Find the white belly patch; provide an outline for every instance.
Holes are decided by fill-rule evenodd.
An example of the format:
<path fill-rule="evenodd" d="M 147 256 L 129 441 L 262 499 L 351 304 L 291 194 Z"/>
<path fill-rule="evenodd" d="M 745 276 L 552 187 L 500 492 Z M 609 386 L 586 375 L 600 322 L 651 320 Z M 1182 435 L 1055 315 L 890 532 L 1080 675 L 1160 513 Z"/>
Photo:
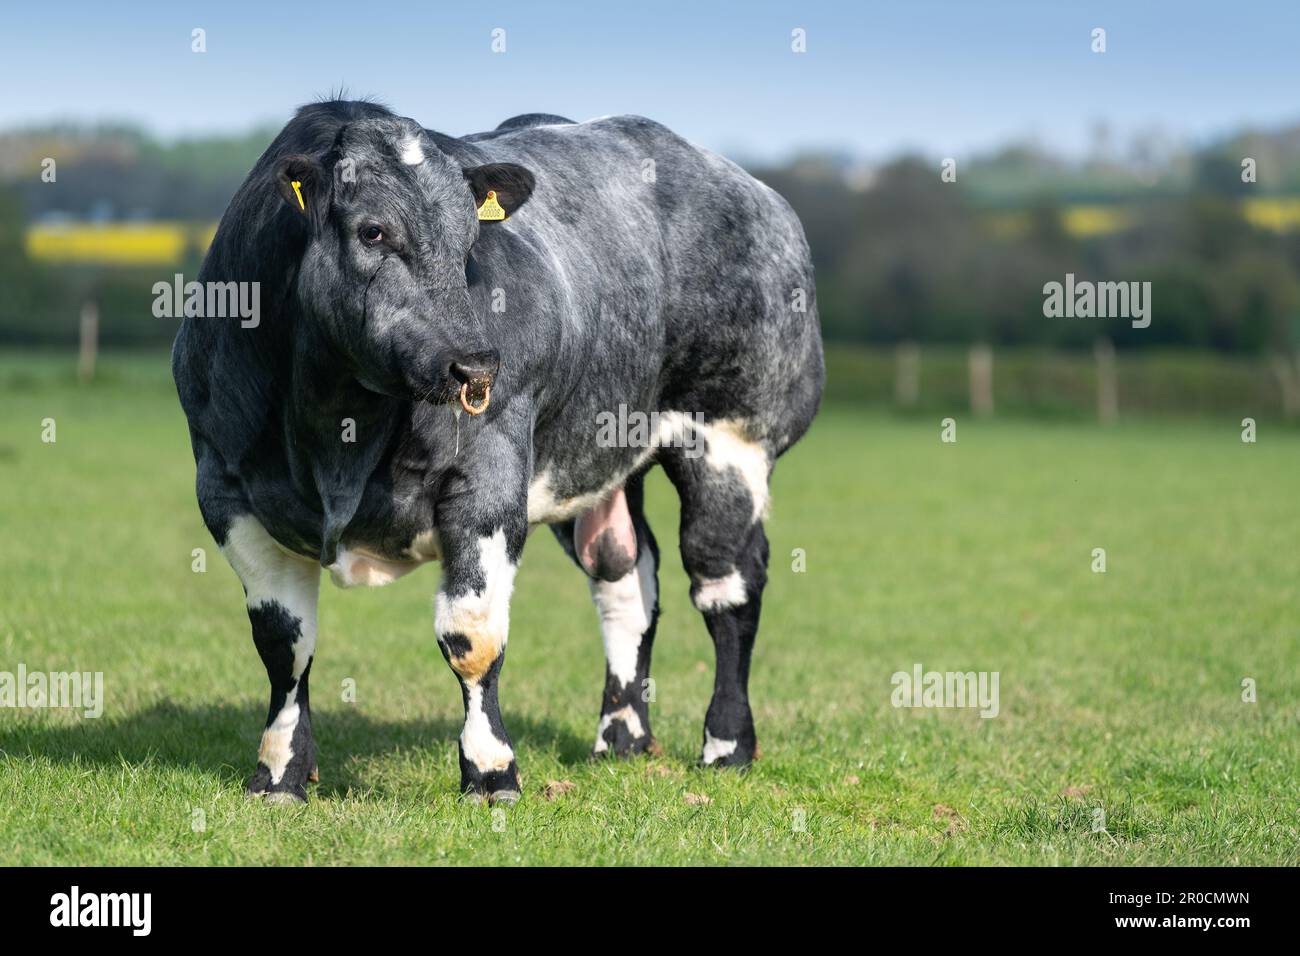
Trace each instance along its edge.
<path fill-rule="evenodd" d="M 424 563 L 440 559 L 440 548 L 436 529 L 419 533 L 404 551 L 400 560 L 379 556 L 374 549 L 358 544 L 340 547 L 335 562 L 327 568 L 335 585 L 341 588 L 347 588 L 360 586 L 373 587 L 384 586 L 412 571 Z"/>

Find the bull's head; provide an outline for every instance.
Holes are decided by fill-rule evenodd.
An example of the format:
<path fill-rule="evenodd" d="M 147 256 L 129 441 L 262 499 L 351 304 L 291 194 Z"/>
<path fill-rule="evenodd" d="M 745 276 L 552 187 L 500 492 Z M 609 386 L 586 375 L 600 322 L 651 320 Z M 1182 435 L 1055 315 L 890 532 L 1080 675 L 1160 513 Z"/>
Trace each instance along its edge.
<path fill-rule="evenodd" d="M 491 191 L 508 216 L 527 200 L 535 182 L 529 170 L 513 164 L 494 164 L 463 168 L 439 150 L 419 124 L 406 118 L 386 117 L 353 122 L 342 129 L 332 150 L 322 159 L 299 154 L 283 156 L 275 166 L 275 178 L 285 201 L 303 219 L 309 234 L 295 290 L 305 319 L 365 387 L 389 396 L 440 403 L 453 401 L 465 386 L 481 395 L 498 372 L 500 357 L 487 340 L 481 322 L 471 310 L 465 268 L 480 227 L 476 211 Z"/>

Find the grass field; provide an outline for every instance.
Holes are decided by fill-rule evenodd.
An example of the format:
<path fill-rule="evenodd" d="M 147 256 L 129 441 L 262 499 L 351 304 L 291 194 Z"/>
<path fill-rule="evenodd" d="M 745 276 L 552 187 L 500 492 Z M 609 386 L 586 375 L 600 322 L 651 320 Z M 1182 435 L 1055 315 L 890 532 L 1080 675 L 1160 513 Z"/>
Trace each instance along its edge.
<path fill-rule="evenodd" d="M 957 444 L 941 444 L 938 421 L 832 405 L 776 471 L 770 532 L 773 560 L 751 687 L 763 758 L 746 775 L 695 768 L 712 678 L 712 649 L 675 552 L 676 502 L 661 474 L 649 484 L 650 514 L 665 554 L 652 716 L 664 755 L 627 762 L 590 762 L 603 676 L 602 649 L 584 581 L 545 532 L 529 541 L 517 586 L 501 699 L 524 778 L 524 800 L 499 812 L 456 799 L 460 694 L 431 633 L 436 565 L 380 590 L 341 592 L 324 585 L 312 692 L 322 780 L 307 807 L 270 807 L 242 798 L 266 710 L 266 678 L 250 640 L 239 584 L 200 525 L 185 427 L 161 359 L 108 360 L 102 383 L 77 389 L 64 362 L 0 356 L 0 671 L 103 671 L 106 707 L 98 720 L 59 711 L 0 709 L 0 864 L 758 864 L 1294 864 L 1300 861 L 1300 434 L 1262 424 L 1258 444 L 1242 444 L 1238 420 L 1122 424 L 1110 430 L 1074 423 L 959 419 Z M 920 662 L 926 669 L 999 672 L 1000 715 L 983 720 L 970 710 L 905 710 L 892 707 L 890 675 Z M 207 573 L 192 572 L 192 548 L 208 550 Z M 42 419 L 56 420 L 57 442 L 41 443 Z M 1258 702 L 1242 702 L 1242 679 L 1256 680 Z M 1106 548 L 1107 573 L 1091 572 L 1096 547 Z M 792 571 L 793 549 L 806 550 L 806 572 Z M 345 680 L 355 681 L 356 702 L 343 702 Z M 547 799 L 549 780 L 574 786 Z"/>

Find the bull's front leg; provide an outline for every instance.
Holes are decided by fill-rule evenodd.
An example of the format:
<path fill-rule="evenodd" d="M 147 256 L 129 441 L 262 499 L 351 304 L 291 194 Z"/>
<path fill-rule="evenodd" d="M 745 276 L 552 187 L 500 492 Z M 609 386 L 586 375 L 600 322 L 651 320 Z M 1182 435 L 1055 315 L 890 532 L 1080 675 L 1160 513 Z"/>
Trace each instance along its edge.
<path fill-rule="evenodd" d="M 440 648 L 460 682 L 466 719 L 459 740 L 460 790 L 475 799 L 510 803 L 518 799 L 521 788 L 513 750 L 500 713 L 498 689 L 508 632 L 509 604 L 516 569 L 528 530 L 523 501 L 517 507 L 473 509 L 455 505 L 438 509 L 443 571 L 435 609 L 435 629 Z"/>
<path fill-rule="evenodd" d="M 245 515 L 234 518 L 220 547 L 243 583 L 253 639 L 270 681 L 270 705 L 254 772 L 246 784 L 246 793 L 274 802 L 306 802 L 306 784 L 316 773 L 316 754 L 311 725 L 308 691 L 309 672 L 314 653 L 320 568 L 317 562 L 283 552 L 255 518 Z"/>

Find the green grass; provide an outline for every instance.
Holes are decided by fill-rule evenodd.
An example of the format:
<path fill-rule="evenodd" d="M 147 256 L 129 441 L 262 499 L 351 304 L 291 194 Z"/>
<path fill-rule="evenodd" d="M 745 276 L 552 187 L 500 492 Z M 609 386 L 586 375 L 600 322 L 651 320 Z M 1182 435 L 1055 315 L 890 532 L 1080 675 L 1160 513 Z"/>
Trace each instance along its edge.
<path fill-rule="evenodd" d="M 625 762 L 589 762 L 603 676 L 600 640 L 584 582 L 544 531 L 529 541 L 518 581 L 501 699 L 524 777 L 524 800 L 499 812 L 456 799 L 460 696 L 431 633 L 436 565 L 376 591 L 323 590 L 313 698 L 322 780 L 307 808 L 268 807 L 241 797 L 266 710 L 265 677 L 249 638 L 239 585 L 199 523 L 185 426 L 160 359 L 109 360 L 102 384 L 78 389 L 55 360 L 0 356 L 0 669 L 104 671 L 106 710 L 96 721 L 54 711 L 0 711 L 0 864 L 593 864 L 1295 864 L 1298 860 L 1300 435 L 1263 428 L 1258 445 L 1242 444 L 1236 419 L 1095 425 L 959 419 L 957 444 L 940 444 L 938 422 L 832 405 L 776 471 L 770 535 L 773 559 L 751 687 L 763 758 L 745 775 L 694 768 L 712 677 L 712 649 L 675 553 L 676 502 L 661 474 L 650 482 L 649 507 L 664 553 L 653 723 L 665 755 Z M 929 669 L 999 671 L 1002 713 L 986 721 L 969 711 L 893 709 L 889 676 L 917 662 Z M 541 792 L 550 779 L 576 785 L 551 802 Z M 1107 549 L 1108 573 L 1091 573 L 1092 548 Z M 191 549 L 208 549 L 208 572 L 191 572 Z M 1241 702 L 1242 678 L 1258 681 L 1258 703 Z M 44 417 L 57 420 L 57 443 L 40 442 Z M 792 549 L 806 549 L 807 572 L 791 572 Z M 357 702 L 343 703 L 341 685 L 355 679 Z M 1092 832 L 1095 807 L 1104 808 L 1107 832 Z"/>

